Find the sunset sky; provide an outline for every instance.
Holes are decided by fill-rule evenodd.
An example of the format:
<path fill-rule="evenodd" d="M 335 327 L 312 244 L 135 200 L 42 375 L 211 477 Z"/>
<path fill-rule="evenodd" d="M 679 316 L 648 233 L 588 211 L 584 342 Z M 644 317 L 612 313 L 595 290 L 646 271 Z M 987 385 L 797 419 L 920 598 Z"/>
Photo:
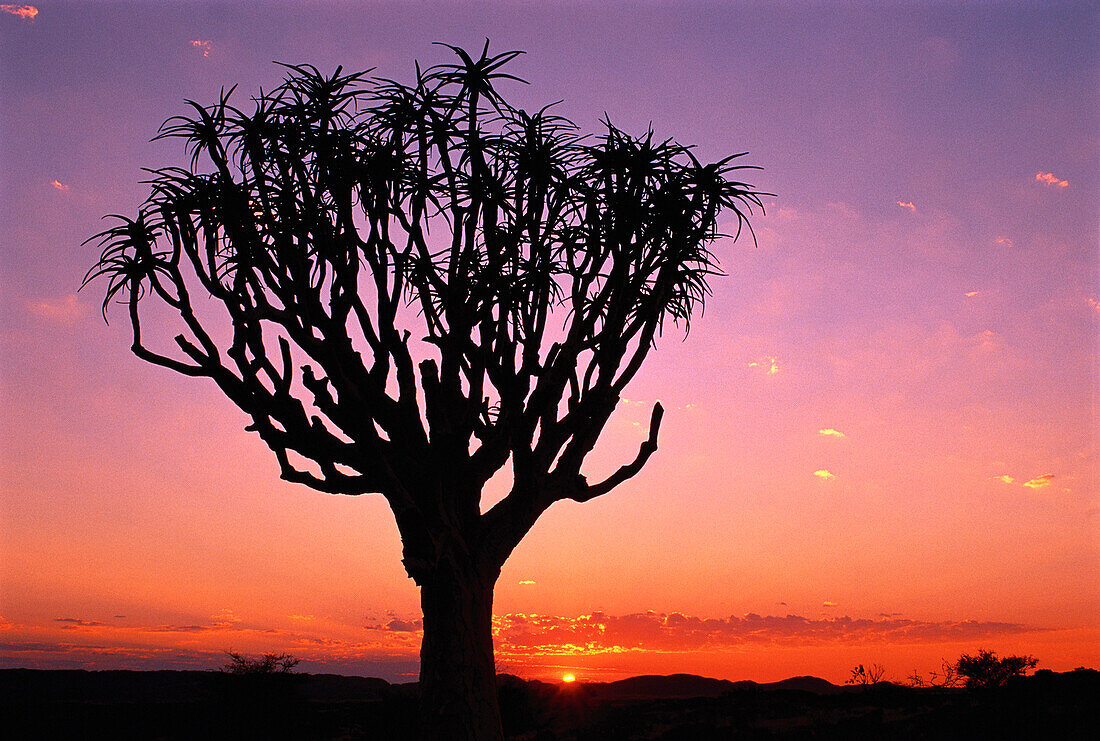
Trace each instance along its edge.
<path fill-rule="evenodd" d="M 593 680 L 675 671 L 765 682 L 808 673 L 841 683 L 855 663 L 881 663 L 896 681 L 977 649 L 1034 654 L 1043 668 L 1100 667 L 1100 43 L 1100 7 L 1090 2 L 371 2 L 38 2 L 0 7 L 0 668 L 216 668 L 227 651 L 286 651 L 302 658 L 301 671 L 364 674 L 403 682 L 415 677 L 420 636 L 418 592 L 401 567 L 397 530 L 381 497 L 335 497 L 279 481 L 276 460 L 214 385 L 144 364 L 132 355 L 124 310 L 99 316 L 103 285 L 76 291 L 99 252 L 83 243 L 110 213 L 134 214 L 146 194 L 142 169 L 186 162 L 178 141 L 148 142 L 164 119 L 237 83 L 240 100 L 283 79 L 276 61 L 360 70 L 409 82 L 414 66 L 449 61 L 450 52 L 431 42 L 527 51 L 509 67 L 531 85 L 501 84 L 505 98 L 531 110 L 560 99 L 559 112 L 595 133 L 605 112 L 620 128 L 694 144 L 703 160 L 748 150 L 755 186 L 774 194 L 752 221 L 758 239 L 715 244 L 725 272 L 689 335 L 666 330 L 586 466 L 593 477 L 633 457 L 657 398 L 667 407 L 658 451 L 641 474 L 601 500 L 554 505 L 504 566 L 495 601 L 498 667 L 524 677 Z"/>

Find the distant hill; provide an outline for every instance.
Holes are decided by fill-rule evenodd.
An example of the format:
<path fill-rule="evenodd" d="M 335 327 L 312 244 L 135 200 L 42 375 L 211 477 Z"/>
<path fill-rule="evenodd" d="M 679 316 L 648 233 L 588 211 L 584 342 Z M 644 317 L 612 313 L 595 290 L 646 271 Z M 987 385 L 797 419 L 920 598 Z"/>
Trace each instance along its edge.
<path fill-rule="evenodd" d="M 720 680 L 689 674 L 643 675 L 606 683 L 585 683 L 585 687 L 592 697 L 607 700 L 615 699 L 620 700 L 662 699 L 708 697 L 715 698 L 731 692 L 793 690 L 825 695 L 839 694 L 855 688 L 838 686 L 818 677 L 802 676 L 771 683 L 759 683 L 747 680 L 739 681 Z"/>
<path fill-rule="evenodd" d="M 107 670 L 102 671 L 2 669 L 0 673 L 0 696 L 5 700 L 28 702 L 119 703 L 201 703 L 221 699 L 226 691 L 241 685 L 241 677 L 214 671 L 171 670 L 151 671 Z M 304 700 L 326 702 L 381 700 L 400 692 L 403 685 L 392 685 L 383 679 L 323 674 L 290 674 L 259 677 L 263 680 L 294 682 L 296 696 Z"/>
<path fill-rule="evenodd" d="M 214 671 L 163 670 L 159 671 L 0 669 L 0 695 L 10 700 L 84 702 L 204 702 L 216 699 L 229 687 L 239 684 L 239 677 Z M 689 674 L 645 675 L 610 682 L 578 683 L 592 699 L 625 700 L 719 697 L 730 692 L 749 691 L 796 690 L 825 695 L 851 691 L 852 687 L 840 687 L 818 677 L 802 676 L 771 683 L 721 680 Z M 382 679 L 328 674 L 272 675 L 267 679 L 292 681 L 299 699 L 320 702 L 339 702 L 380 700 L 416 692 L 416 683 L 392 684 Z M 557 691 L 558 684 L 534 682 L 509 677 L 509 682 L 542 686 L 548 691 Z"/>
<path fill-rule="evenodd" d="M 734 689 L 735 683 L 725 680 L 719 680 L 688 674 L 663 675 L 644 675 L 607 683 L 586 683 L 585 687 L 592 697 L 600 699 L 648 699 L 704 697 L 717 697 Z"/>
<path fill-rule="evenodd" d="M 839 686 L 820 678 L 812 676 L 799 676 L 777 682 L 758 685 L 761 690 L 794 690 L 826 695 L 836 694 L 864 689 L 863 687 Z"/>

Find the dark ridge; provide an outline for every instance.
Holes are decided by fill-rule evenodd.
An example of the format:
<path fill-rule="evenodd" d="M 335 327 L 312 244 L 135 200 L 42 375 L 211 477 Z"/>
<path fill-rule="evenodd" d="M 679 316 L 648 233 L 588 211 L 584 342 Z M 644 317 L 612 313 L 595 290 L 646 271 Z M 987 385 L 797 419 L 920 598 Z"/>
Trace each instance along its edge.
<path fill-rule="evenodd" d="M 1095 708 L 1100 692 L 1100 671 L 1080 669 L 1063 673 L 1042 670 L 995 690 L 912 688 L 884 682 L 868 686 L 838 686 L 816 677 L 796 677 L 774 683 L 732 682 L 684 674 L 640 676 L 614 682 L 561 685 L 498 675 L 497 685 L 506 736 L 511 741 L 592 741 L 746 739 L 925 739 L 1100 738 L 1100 717 Z M 322 674 L 231 675 L 213 671 L 108 671 L 4 669 L 0 671 L 0 737 L 15 739 L 105 738 L 196 739 L 362 739 L 400 741 L 415 737 L 418 685 L 392 684 L 380 679 Z"/>
<path fill-rule="evenodd" d="M 717 697 L 735 688 L 735 684 L 727 680 L 719 680 L 688 674 L 674 674 L 672 675 L 643 675 L 606 683 L 589 683 L 585 685 L 593 697 L 601 699 L 647 699 L 670 698 Z"/>
<path fill-rule="evenodd" d="M 826 695 L 838 694 L 855 689 L 851 686 L 839 686 L 821 678 L 810 676 L 799 676 L 775 682 L 758 685 L 761 690 L 794 690 Z"/>

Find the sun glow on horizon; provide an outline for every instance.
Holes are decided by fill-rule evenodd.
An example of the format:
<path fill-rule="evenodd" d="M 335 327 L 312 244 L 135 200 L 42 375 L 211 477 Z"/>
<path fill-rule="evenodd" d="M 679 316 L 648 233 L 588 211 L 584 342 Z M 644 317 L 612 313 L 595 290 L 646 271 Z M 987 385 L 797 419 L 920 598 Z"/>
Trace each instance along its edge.
<path fill-rule="evenodd" d="M 562 676 L 562 683 L 572 683 L 576 681 L 576 676 L 571 673 L 567 673 Z"/>

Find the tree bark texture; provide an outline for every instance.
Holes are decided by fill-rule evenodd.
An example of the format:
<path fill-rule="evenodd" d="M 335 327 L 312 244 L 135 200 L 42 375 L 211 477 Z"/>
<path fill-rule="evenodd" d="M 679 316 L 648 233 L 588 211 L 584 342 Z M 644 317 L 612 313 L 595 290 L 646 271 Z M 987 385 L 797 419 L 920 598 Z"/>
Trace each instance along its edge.
<path fill-rule="evenodd" d="M 424 632 L 421 650 L 420 686 L 420 708 L 421 738 L 425 741 L 501 741 L 503 734 L 497 697 L 491 621 L 495 574 L 485 574 L 486 570 L 447 559 L 420 585 Z"/>

